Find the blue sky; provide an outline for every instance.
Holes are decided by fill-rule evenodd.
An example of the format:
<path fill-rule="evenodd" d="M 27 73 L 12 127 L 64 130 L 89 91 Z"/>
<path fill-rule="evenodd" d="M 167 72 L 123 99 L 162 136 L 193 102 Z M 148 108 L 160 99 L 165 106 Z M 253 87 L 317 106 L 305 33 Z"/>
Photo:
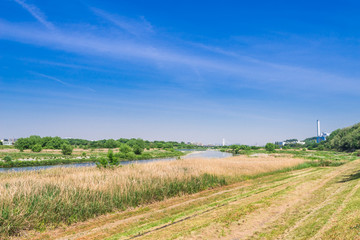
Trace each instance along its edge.
<path fill-rule="evenodd" d="M 179 140 L 209 143 L 220 143 L 224 137 L 228 143 L 258 144 L 290 138 L 304 139 L 316 135 L 316 120 L 320 118 L 323 130 L 330 131 L 359 122 L 360 84 L 359 80 L 360 68 L 360 4 L 356 1 L 233 1 L 111 1 L 81 0 L 77 1 L 1 0 L 0 5 L 0 137 L 24 137 L 32 134 L 92 139 L 140 137 L 151 140 Z"/>

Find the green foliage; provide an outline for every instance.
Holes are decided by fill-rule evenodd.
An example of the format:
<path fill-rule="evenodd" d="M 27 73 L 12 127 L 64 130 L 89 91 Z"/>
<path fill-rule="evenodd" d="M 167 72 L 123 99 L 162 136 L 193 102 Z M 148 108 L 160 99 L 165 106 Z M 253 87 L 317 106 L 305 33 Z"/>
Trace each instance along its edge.
<path fill-rule="evenodd" d="M 74 159 L 67 155 L 62 155 L 50 153 L 38 153 L 28 152 L 24 153 L 14 152 L 8 153 L 4 152 L 0 152 L 0 158 L 4 160 L 4 157 L 9 156 L 13 160 L 9 163 L 3 162 L 5 161 L 0 161 L 0 168 L 22 167 L 33 166 L 43 166 L 52 165 L 69 164 L 76 163 L 93 162 L 97 162 L 99 158 L 104 157 L 106 158 L 107 155 L 103 153 L 92 154 L 89 158 Z M 132 152 L 127 154 L 121 153 L 114 154 L 114 160 L 113 164 L 116 165 L 116 161 L 141 160 L 157 158 L 167 158 L 172 157 L 183 156 L 185 153 L 178 151 L 162 151 L 154 150 L 147 152 L 140 154 L 142 155 L 137 155 Z M 16 160 L 18 159 L 23 159 L 20 161 Z M 31 160 L 25 160 L 27 159 L 33 159 Z"/>
<path fill-rule="evenodd" d="M 127 153 L 131 151 L 136 145 L 143 149 L 150 149 L 154 148 L 165 149 L 204 149 L 205 147 L 193 145 L 194 144 L 187 144 L 183 142 L 179 143 L 180 142 L 171 141 L 167 142 L 163 141 L 149 141 L 138 138 L 127 139 L 121 138 L 117 140 L 112 139 L 104 140 L 93 141 L 81 139 L 62 139 L 59 137 L 42 137 L 33 135 L 27 138 L 21 138 L 17 140 L 14 147 L 22 151 L 22 150 L 31 149 L 34 145 L 39 144 L 41 145 L 43 149 L 61 149 L 61 147 L 65 142 L 73 146 L 73 147 L 86 149 L 109 148 L 116 148 L 120 147 L 120 149 L 123 144 L 127 144 L 131 150 L 123 153 Z"/>
<path fill-rule="evenodd" d="M 41 152 L 42 150 L 42 146 L 39 144 L 34 144 L 36 145 L 32 146 L 32 151 L 35 152 Z"/>
<path fill-rule="evenodd" d="M 87 154 L 85 153 L 87 152 L 82 152 L 81 156 L 84 158 L 85 158 Z"/>
<path fill-rule="evenodd" d="M 231 151 L 234 154 L 241 154 L 245 153 L 250 150 L 253 149 L 258 149 L 257 147 L 253 148 L 247 145 L 233 145 L 229 146 L 229 149 L 231 149 L 230 153 Z"/>
<path fill-rule="evenodd" d="M 73 147 L 69 144 L 62 144 L 61 146 L 62 154 L 65 155 L 71 155 L 73 150 Z"/>
<path fill-rule="evenodd" d="M 358 149 L 360 149 L 360 123 L 359 123 L 349 127 L 341 129 L 338 129 L 332 132 L 328 138 L 325 143 L 325 147 L 336 150 L 341 151 L 354 151 Z"/>
<path fill-rule="evenodd" d="M 119 142 L 112 139 L 109 139 L 108 141 L 107 139 L 104 145 L 105 148 L 116 148 L 120 146 L 120 143 Z"/>
<path fill-rule="evenodd" d="M 96 163 L 97 167 L 100 168 L 107 168 L 109 165 L 108 159 L 103 157 L 100 158 L 99 157 Z"/>
<path fill-rule="evenodd" d="M 315 149 L 319 151 L 324 151 L 325 149 L 324 145 L 320 145 Z"/>
<path fill-rule="evenodd" d="M 12 158 L 9 156 L 5 156 L 3 159 L 4 161 L 8 163 L 12 161 Z"/>
<path fill-rule="evenodd" d="M 98 159 L 98 161 L 96 163 L 97 167 L 100 168 L 104 168 L 113 167 L 119 165 L 120 163 L 118 156 L 115 155 L 112 150 L 109 150 L 107 154 L 107 158 L 102 157 Z"/>
<path fill-rule="evenodd" d="M 0 238 L 8 240 L 8 236 L 15 235 L 24 230 L 35 229 L 43 229 L 48 226 L 56 226 L 66 224 L 72 224 L 78 221 L 84 221 L 87 219 L 116 210 L 123 209 L 132 208 L 156 201 L 161 201 L 168 198 L 199 192 L 203 190 L 220 186 L 227 185 L 226 178 L 210 174 L 204 174 L 199 176 L 182 179 L 169 179 L 165 181 L 161 178 L 153 178 L 140 189 L 133 185 L 128 185 L 125 191 L 121 185 L 114 186 L 114 191 L 108 192 L 101 190 L 90 190 L 86 188 L 73 188 L 69 187 L 64 190 L 60 189 L 60 187 L 50 183 L 41 187 L 29 194 L 15 193 L 12 201 L 0 204 L 0 211 L 2 214 L 0 218 Z M 19 217 L 19 213 L 25 212 L 27 217 Z M 64 193 L 67 197 L 63 198 Z"/>
<path fill-rule="evenodd" d="M 60 149 L 62 144 L 66 143 L 66 140 L 62 139 L 59 137 L 46 137 L 42 138 L 39 136 L 34 135 L 27 138 L 19 138 L 15 143 L 15 148 L 19 149 L 21 151 L 27 149 L 32 149 L 36 145 L 40 145 L 42 149 L 43 148 L 48 149 Z"/>
<path fill-rule="evenodd" d="M 274 152 L 275 150 L 275 146 L 276 148 L 275 144 L 271 143 L 267 143 L 265 146 L 266 151 L 270 152 Z"/>
<path fill-rule="evenodd" d="M 119 147 L 120 152 L 124 153 L 124 154 L 128 153 L 132 151 L 132 149 L 129 145 L 125 144 L 121 144 L 120 149 Z"/>
<path fill-rule="evenodd" d="M 4 168 L 21 167 L 28 167 L 39 166 L 43 166 L 60 165 L 65 164 L 80 163 L 89 162 L 92 160 L 84 159 L 51 159 L 49 160 L 29 160 L 31 161 L 23 160 L 21 161 L 15 160 L 8 162 L 1 162 L 0 160 L 0 168 Z"/>
<path fill-rule="evenodd" d="M 138 145 L 134 145 L 133 148 L 133 152 L 137 155 L 138 155 L 142 154 L 143 150 L 143 148 L 142 147 Z"/>

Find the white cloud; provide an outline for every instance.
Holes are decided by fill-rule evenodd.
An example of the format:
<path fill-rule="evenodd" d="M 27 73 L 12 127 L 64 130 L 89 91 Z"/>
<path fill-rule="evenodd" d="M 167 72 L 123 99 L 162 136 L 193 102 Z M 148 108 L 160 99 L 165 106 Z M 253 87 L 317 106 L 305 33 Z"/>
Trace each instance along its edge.
<path fill-rule="evenodd" d="M 139 20 L 130 19 L 123 17 L 111 14 L 108 13 L 102 10 L 95 8 L 91 8 L 92 11 L 98 16 L 110 22 L 116 26 L 135 36 L 140 36 L 145 34 L 154 33 L 153 26 L 143 17 L 140 18 L 140 22 Z"/>
<path fill-rule="evenodd" d="M 31 4 L 27 4 L 24 0 L 13 0 L 20 5 L 26 10 L 36 19 L 41 23 L 47 28 L 50 30 L 54 30 L 55 28 L 53 24 L 51 22 L 47 21 L 46 17 L 36 6 Z"/>
<path fill-rule="evenodd" d="M 145 42 L 124 38 L 112 33 L 108 34 L 83 30 L 82 32 L 77 31 L 75 32 L 68 29 L 59 29 L 55 32 L 50 32 L 32 27 L 0 21 L 0 38 L 16 41 L 79 54 L 89 56 L 93 55 L 99 57 L 127 61 L 136 64 L 142 63 L 165 66 L 164 69 L 179 69 L 184 68 L 190 71 L 196 68 L 199 74 L 206 78 L 207 83 L 213 81 L 220 82 L 233 88 L 240 87 L 247 83 L 247 85 L 252 84 L 256 86 L 265 85 L 264 87 L 292 89 L 314 92 L 318 89 L 329 92 L 351 92 L 357 94 L 360 92 L 360 88 L 357 79 L 347 78 L 329 73 L 306 68 L 290 66 L 268 62 L 246 57 L 230 59 L 227 57 L 212 56 L 208 54 L 200 54 L 190 50 L 190 48 L 176 46 L 176 42 L 166 45 L 176 47 L 165 47 L 156 40 Z M 220 48 L 215 48 L 216 53 L 222 53 L 228 56 L 229 52 L 222 51 Z M 204 44 L 201 49 L 207 48 Z M 214 48 L 208 47 L 213 52 Z"/>
<path fill-rule="evenodd" d="M 93 92 L 95 92 L 95 90 L 91 88 L 87 87 L 80 86 L 71 84 L 59 79 L 55 77 L 40 73 L 35 72 L 31 72 L 32 74 L 48 79 L 55 81 L 67 87 L 73 88 L 77 88 Z"/>

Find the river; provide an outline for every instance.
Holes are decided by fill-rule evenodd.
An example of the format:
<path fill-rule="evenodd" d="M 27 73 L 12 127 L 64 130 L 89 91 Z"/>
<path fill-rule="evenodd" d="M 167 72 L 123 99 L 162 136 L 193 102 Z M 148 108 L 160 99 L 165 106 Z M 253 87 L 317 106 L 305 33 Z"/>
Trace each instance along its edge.
<path fill-rule="evenodd" d="M 24 167 L 4 168 L 0 168 L 0 174 L 1 172 L 20 171 L 31 171 L 48 169 L 58 167 L 84 167 L 95 166 L 96 164 L 92 162 L 88 163 L 84 163 L 64 164 L 60 165 L 42 166 Z M 191 151 L 193 151 L 186 155 L 181 157 L 182 158 L 186 159 L 191 158 L 223 158 L 232 156 L 232 154 L 231 153 L 227 153 L 214 150 L 200 151 L 195 150 L 191 150 Z M 137 163 L 145 163 L 161 161 L 171 161 L 176 159 L 176 157 L 171 157 L 173 158 L 164 158 L 152 159 L 133 161 L 123 161 L 122 160 L 121 165 L 125 165 Z M 190 151 L 190 150 L 187 150 L 183 152 Z"/>

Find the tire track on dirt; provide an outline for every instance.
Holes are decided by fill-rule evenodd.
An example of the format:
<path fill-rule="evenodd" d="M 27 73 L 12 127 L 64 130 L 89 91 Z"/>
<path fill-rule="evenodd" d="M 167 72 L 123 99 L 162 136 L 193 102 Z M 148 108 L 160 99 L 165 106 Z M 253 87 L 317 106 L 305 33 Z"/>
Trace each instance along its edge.
<path fill-rule="evenodd" d="M 165 229 L 165 228 L 173 226 L 178 223 L 183 222 L 186 220 L 190 220 L 193 218 L 209 213 L 227 205 L 231 204 L 235 204 L 237 202 L 241 201 L 241 205 L 245 203 L 243 201 L 247 199 L 249 202 L 253 202 L 259 199 L 261 199 L 270 195 L 274 193 L 274 192 L 281 191 L 285 189 L 290 186 L 293 186 L 297 184 L 301 184 L 302 179 L 298 179 L 297 181 L 292 181 L 295 179 L 290 179 L 290 180 L 280 186 L 279 186 L 266 190 L 266 192 L 251 195 L 247 197 L 239 197 L 225 204 L 220 205 L 215 208 L 210 209 L 198 214 L 194 214 L 193 216 L 188 216 L 175 222 L 172 224 L 166 224 L 162 226 L 159 226 L 150 230 L 135 236 L 137 239 L 137 237 L 139 237 L 143 236 L 147 234 L 154 233 L 157 231 Z M 297 176 L 300 178 L 302 178 L 310 174 L 322 174 L 318 172 L 311 172 L 309 173 L 304 173 Z M 125 239 L 132 239 L 134 236 L 133 237 L 127 238 Z"/>
<path fill-rule="evenodd" d="M 109 223 L 97 228 L 91 229 L 88 231 L 77 233 L 74 235 L 61 238 L 56 238 L 60 240 L 81 239 L 86 239 L 91 236 L 88 235 L 96 234 L 98 232 L 104 232 L 108 229 L 114 228 L 119 225 L 129 222 L 135 221 L 139 219 L 147 217 L 154 214 L 164 212 L 174 208 L 193 203 L 194 202 L 209 199 L 216 196 L 230 193 L 238 191 L 252 185 L 248 183 L 246 185 L 238 183 L 242 185 L 231 189 L 231 185 L 225 187 L 230 187 L 230 189 L 219 191 L 210 195 L 198 198 L 195 198 L 187 201 L 172 205 L 166 208 L 154 211 L 144 214 L 124 219 L 119 220 L 112 223 Z M 304 170 L 299 170 L 299 172 L 294 172 L 293 176 L 289 178 L 280 181 L 280 182 L 285 182 L 280 185 L 288 183 L 294 179 L 306 176 L 310 174 L 317 174 L 319 171 L 312 171 L 315 169 L 308 169 Z M 272 190 L 271 187 L 277 184 L 277 182 L 266 185 L 262 185 L 263 188 L 270 188 L 264 192 Z M 235 196 L 231 196 L 228 198 L 220 200 L 220 202 L 233 197 Z M 163 229 L 165 227 L 159 227 L 159 229 Z M 191 218 L 196 216 L 191 216 L 193 217 L 187 218 L 187 220 Z M 179 222 L 185 221 L 180 219 Z M 206 212 L 210 211 L 205 210 Z M 237 185 L 239 184 L 234 184 Z M 242 193 L 245 194 L 247 193 Z M 205 213 L 200 213 L 203 214 Z M 145 223 L 148 224 L 150 223 Z"/>
<path fill-rule="evenodd" d="M 293 227 L 287 230 L 281 237 L 281 239 L 288 239 L 292 232 L 296 230 L 299 227 L 309 218 L 319 210 L 324 207 L 332 201 L 333 199 L 332 197 L 346 188 L 346 186 L 344 185 L 340 185 L 336 190 L 326 197 L 326 200 L 322 202 L 314 208 L 311 209 L 309 213 L 297 222 L 296 223 Z M 348 168 L 341 169 L 340 171 L 334 171 L 335 175 L 330 179 L 327 180 L 327 183 L 328 182 L 342 175 L 349 170 L 350 165 L 344 165 Z M 326 183 L 325 183 L 320 186 L 322 187 L 318 187 L 317 190 L 323 187 Z"/>
<path fill-rule="evenodd" d="M 321 239 L 321 236 L 334 225 L 335 221 L 337 217 L 344 209 L 354 195 L 356 193 L 360 186 L 360 182 L 358 182 L 354 188 L 348 193 L 346 197 L 337 210 L 333 213 L 331 217 L 323 227 L 318 231 L 316 235 L 311 238 L 310 240 L 319 239 Z"/>
<path fill-rule="evenodd" d="M 314 192 L 319 189 L 332 180 L 343 173 L 348 170 L 348 167 L 341 169 L 335 169 L 326 175 L 318 181 L 310 182 L 304 182 L 311 191 L 307 192 L 305 199 L 304 196 L 303 191 L 299 191 L 298 196 L 290 196 L 286 197 L 283 201 L 275 203 L 275 206 L 271 205 L 265 209 L 261 209 L 245 217 L 245 220 L 241 226 L 236 226 L 235 229 L 230 229 L 230 238 L 239 239 L 245 239 L 250 237 L 265 228 L 278 219 L 284 214 L 286 210 L 291 208 L 311 197 Z M 229 236 L 226 236 L 225 239 L 229 239 Z M 298 198 L 301 196 L 303 198 Z"/>

